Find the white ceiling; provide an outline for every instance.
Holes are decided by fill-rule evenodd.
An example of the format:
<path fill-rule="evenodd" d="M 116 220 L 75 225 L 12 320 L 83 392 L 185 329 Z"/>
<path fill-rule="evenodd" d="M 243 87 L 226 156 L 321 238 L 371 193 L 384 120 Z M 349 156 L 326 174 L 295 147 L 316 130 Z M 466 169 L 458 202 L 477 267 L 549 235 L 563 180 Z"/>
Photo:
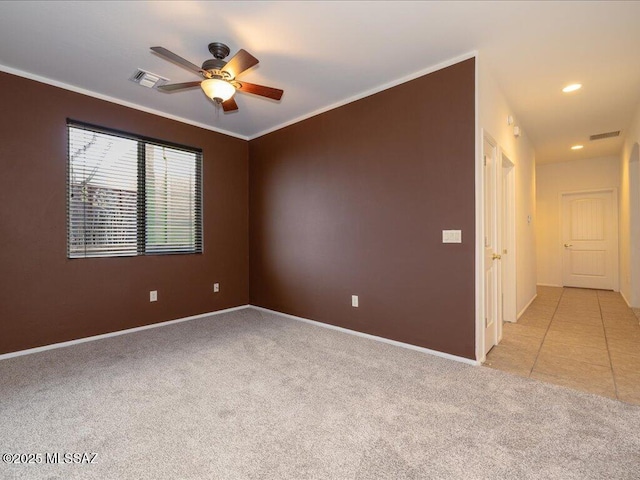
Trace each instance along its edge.
<path fill-rule="evenodd" d="M 588 143 L 588 135 L 627 128 L 640 100 L 640 2 L 527 2 L 347 1 L 307 2 L 141 2 L 0 2 L 0 69 L 72 88 L 244 138 L 251 138 L 367 94 L 477 50 L 491 70 L 534 146 L 538 163 L 618 154 L 621 146 L 621 138 Z M 153 54 L 148 47 L 160 45 L 199 65 L 210 56 L 206 45 L 216 40 L 229 44 L 232 54 L 243 47 L 259 59 L 261 63 L 241 76 L 244 80 L 286 90 L 280 103 L 241 93 L 236 96 L 240 111 L 227 114 L 220 113 L 198 88 L 169 94 L 143 88 L 127 80 L 138 67 L 179 82 L 197 80 L 197 76 Z M 585 84 L 583 89 L 567 98 L 559 91 L 565 84 L 576 81 Z M 586 145 L 581 152 L 569 152 L 569 146 L 578 142 Z"/>

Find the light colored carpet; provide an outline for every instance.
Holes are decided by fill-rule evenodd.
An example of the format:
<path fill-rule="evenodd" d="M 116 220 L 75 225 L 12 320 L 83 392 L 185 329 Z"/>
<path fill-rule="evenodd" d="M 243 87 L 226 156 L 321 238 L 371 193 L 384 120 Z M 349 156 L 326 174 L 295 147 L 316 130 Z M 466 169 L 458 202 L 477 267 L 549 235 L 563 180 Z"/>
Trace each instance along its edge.
<path fill-rule="evenodd" d="M 0 361 L 0 453 L 97 452 L 96 464 L 62 464 L 0 465 L 0 479 L 370 479 L 640 479 L 640 407 L 484 368 L 476 367 L 247 309 L 161 328 Z"/>

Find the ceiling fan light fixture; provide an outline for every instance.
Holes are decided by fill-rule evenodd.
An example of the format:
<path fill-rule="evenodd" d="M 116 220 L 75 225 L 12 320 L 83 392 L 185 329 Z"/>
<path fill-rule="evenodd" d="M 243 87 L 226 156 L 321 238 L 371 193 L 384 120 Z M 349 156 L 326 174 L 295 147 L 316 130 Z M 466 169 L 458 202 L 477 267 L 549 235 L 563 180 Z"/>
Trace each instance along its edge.
<path fill-rule="evenodd" d="M 230 53 L 228 46 L 218 42 L 209 44 L 209 51 L 215 57 L 205 61 L 201 67 L 160 46 L 151 47 L 151 50 L 165 59 L 180 65 L 204 78 L 204 80 L 160 85 L 156 87 L 159 91 L 168 93 L 187 90 L 200 86 L 205 94 L 209 98 L 226 113 L 237 111 L 239 107 L 233 98 L 236 90 L 245 93 L 264 97 L 279 101 L 284 92 L 280 89 L 244 82 L 239 82 L 235 79 L 247 70 L 257 65 L 259 61 L 245 50 L 241 49 L 227 61 L 222 60 Z"/>
<path fill-rule="evenodd" d="M 226 81 L 221 79 L 214 78 L 212 79 L 207 79 L 201 82 L 201 87 L 207 97 L 217 102 L 224 102 L 230 99 L 235 93 L 236 89 L 233 85 Z"/>

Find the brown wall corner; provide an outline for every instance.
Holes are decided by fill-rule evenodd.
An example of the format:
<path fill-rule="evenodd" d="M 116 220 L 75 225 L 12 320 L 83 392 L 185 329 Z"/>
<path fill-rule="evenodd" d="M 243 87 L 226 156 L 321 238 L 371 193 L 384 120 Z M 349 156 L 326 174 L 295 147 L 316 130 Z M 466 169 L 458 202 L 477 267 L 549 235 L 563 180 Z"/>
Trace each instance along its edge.
<path fill-rule="evenodd" d="M 248 303 L 248 142 L 76 93 L 0 72 L 0 135 L 0 318 L 2 327 L 0 354 L 218 310 Z M 180 255 L 70 260 L 66 258 L 66 206 L 67 118 L 203 149 L 204 254 L 200 255 Z M 149 303 L 149 292 L 158 289 L 159 302 Z M 221 283 L 221 292 L 213 295 L 213 282 Z"/>
<path fill-rule="evenodd" d="M 0 131 L 3 137 L 0 146 L 0 315 L 4 334 L 0 337 L 0 354 L 242 305 L 247 303 L 469 358 L 474 358 L 475 181 L 474 158 L 474 62 L 473 58 L 248 142 L 0 72 Z M 204 155 L 204 254 L 73 260 L 66 259 L 66 118 L 201 148 Z M 463 244 L 441 244 L 442 229 L 462 229 Z M 159 290 L 159 302 L 148 302 L 148 291 Z M 351 294 L 360 295 L 360 308 L 350 307 Z M 221 293 L 213 295 L 212 283 L 221 282 Z"/>
<path fill-rule="evenodd" d="M 471 59 L 306 120 L 249 142 L 250 174 L 250 300 L 255 305 L 468 358 L 475 357 L 475 59 Z M 463 244 L 442 244 L 442 229 L 462 229 Z M 351 294 L 359 295 L 360 307 L 351 308 Z"/>

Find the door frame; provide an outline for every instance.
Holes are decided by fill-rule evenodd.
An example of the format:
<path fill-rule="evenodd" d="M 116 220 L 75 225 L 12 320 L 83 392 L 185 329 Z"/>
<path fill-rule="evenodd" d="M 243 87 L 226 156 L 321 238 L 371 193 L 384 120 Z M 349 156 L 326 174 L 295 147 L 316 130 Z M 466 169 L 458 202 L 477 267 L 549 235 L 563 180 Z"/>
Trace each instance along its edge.
<path fill-rule="evenodd" d="M 635 308 L 640 307 L 640 249 L 634 247 L 634 245 L 640 245 L 640 144 L 636 141 L 632 147 L 631 153 L 629 157 L 629 240 L 629 261 L 628 272 L 626 282 L 629 289 L 629 299 L 625 299 L 628 305 Z"/>
<path fill-rule="evenodd" d="M 501 238 L 501 225 L 500 214 L 502 206 L 500 201 L 502 162 L 501 145 L 483 128 L 479 150 L 479 161 L 477 165 L 479 172 L 477 176 L 477 197 L 479 212 L 479 230 L 476 243 L 477 259 L 477 277 L 479 287 L 477 292 L 476 339 L 476 356 L 479 362 L 483 362 L 486 358 L 485 349 L 485 318 L 486 306 L 485 301 L 486 295 L 485 270 L 486 266 L 485 259 L 485 203 L 486 193 L 484 189 L 485 184 L 484 151 L 485 141 L 490 144 L 495 151 L 494 187 L 495 203 L 495 219 L 494 232 L 496 253 L 502 251 Z M 502 283 L 501 266 L 498 260 L 496 267 L 497 278 L 496 285 L 496 304 L 500 306 Z M 496 344 L 502 339 L 502 308 L 497 308 L 496 313 Z"/>
<path fill-rule="evenodd" d="M 517 322 L 517 307 L 516 244 L 515 215 L 515 165 L 510 156 L 499 148 L 501 163 L 500 173 L 501 177 L 501 216 L 500 220 L 502 233 L 501 238 L 502 243 L 501 250 L 504 255 L 501 263 L 502 297 L 502 321 Z M 500 326 L 498 339 L 502 340 L 502 326 Z"/>
<path fill-rule="evenodd" d="M 479 139 L 476 145 L 477 150 L 476 175 L 476 317 L 476 359 L 480 364 L 486 360 L 486 356 L 484 352 L 485 334 L 485 257 L 484 253 L 485 237 L 485 218 L 484 167 L 483 163 L 485 138 L 496 150 L 496 162 L 501 168 L 496 169 L 499 174 L 495 184 L 501 186 L 497 192 L 503 192 L 503 180 L 504 178 L 506 194 L 511 201 L 507 203 L 508 207 L 505 212 L 507 227 L 504 237 L 506 245 L 499 244 L 500 252 L 506 247 L 511 253 L 506 263 L 506 281 L 503 275 L 500 271 L 500 288 L 508 281 L 509 288 L 503 292 L 507 295 L 507 309 L 509 321 L 517 321 L 517 306 L 516 257 L 516 225 L 515 218 L 516 204 L 515 179 L 516 165 L 509 153 L 505 151 L 489 132 L 481 127 Z M 503 337 L 502 319 L 503 312 L 500 308 L 500 321 L 496 322 L 497 332 L 496 336 L 498 343 Z M 500 198 L 497 210 L 503 213 L 503 203 Z M 508 163 L 508 171 L 503 176 L 505 159 Z M 499 231 L 502 231 L 502 219 L 498 218 Z M 498 241 L 502 243 L 502 235 L 498 235 Z"/>
<path fill-rule="evenodd" d="M 564 222 L 563 217 L 563 200 L 564 196 L 596 193 L 612 193 L 612 223 L 611 228 L 615 235 L 615 239 L 611 242 L 612 246 L 612 259 L 610 263 L 612 264 L 612 283 L 613 291 L 619 292 L 619 268 L 620 264 L 619 251 L 619 212 L 618 189 L 615 187 L 608 187 L 606 188 L 601 188 L 572 191 L 563 191 L 559 193 L 558 201 L 559 203 L 559 230 L 560 236 L 557 248 L 560 254 L 562 274 L 561 279 L 564 288 L 564 248 L 562 244 L 562 239 Z"/>

